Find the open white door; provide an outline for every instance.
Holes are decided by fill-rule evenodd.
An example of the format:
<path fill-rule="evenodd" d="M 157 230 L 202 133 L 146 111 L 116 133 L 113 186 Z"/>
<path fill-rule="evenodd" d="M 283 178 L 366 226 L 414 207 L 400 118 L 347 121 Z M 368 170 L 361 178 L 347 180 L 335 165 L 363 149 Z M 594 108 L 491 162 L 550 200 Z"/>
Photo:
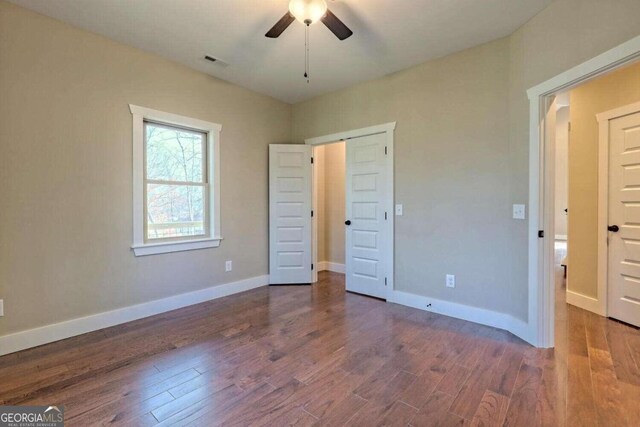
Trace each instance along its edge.
<path fill-rule="evenodd" d="M 640 326 L 640 227 L 640 167 L 640 112 L 611 120 L 609 124 L 610 151 L 609 162 L 609 241 L 608 316 L 636 326 Z"/>
<path fill-rule="evenodd" d="M 390 190 L 386 188 L 387 179 L 386 156 L 385 148 L 387 138 L 386 133 L 350 139 L 346 145 L 346 222 L 346 290 L 385 299 L 386 299 L 386 252 L 389 248 L 386 231 L 387 221 L 391 221 L 390 212 L 385 211 Z"/>
<path fill-rule="evenodd" d="M 307 145 L 279 144 L 270 144 L 269 149 L 269 230 L 270 284 L 303 284 L 312 282 L 311 214 L 311 147 Z"/>

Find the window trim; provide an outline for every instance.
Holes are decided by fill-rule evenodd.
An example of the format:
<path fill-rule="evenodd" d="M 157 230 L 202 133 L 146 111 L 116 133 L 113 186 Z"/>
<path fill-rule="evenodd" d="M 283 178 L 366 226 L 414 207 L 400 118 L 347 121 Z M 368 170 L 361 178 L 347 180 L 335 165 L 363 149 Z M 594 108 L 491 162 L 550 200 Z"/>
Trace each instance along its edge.
<path fill-rule="evenodd" d="M 135 256 L 141 256 L 200 249 L 218 247 L 222 241 L 220 223 L 220 155 L 219 144 L 222 125 L 214 123 L 151 109 L 130 104 L 129 108 L 133 117 L 133 242 L 132 246 Z M 207 135 L 206 145 L 208 188 L 206 195 L 209 207 L 208 211 L 207 226 L 210 234 L 206 237 L 199 236 L 193 239 L 188 239 L 157 241 L 146 242 L 144 232 L 145 192 L 144 188 L 145 180 L 145 162 L 144 121 L 148 121 L 187 128 L 202 132 Z"/>

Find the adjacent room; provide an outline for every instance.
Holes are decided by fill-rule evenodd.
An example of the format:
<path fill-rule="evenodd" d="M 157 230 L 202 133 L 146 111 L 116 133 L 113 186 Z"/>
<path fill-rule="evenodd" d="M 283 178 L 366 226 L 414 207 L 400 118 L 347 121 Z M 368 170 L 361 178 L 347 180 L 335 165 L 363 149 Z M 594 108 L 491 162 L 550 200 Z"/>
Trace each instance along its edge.
<path fill-rule="evenodd" d="M 225 426 L 351 425 L 372 426 L 640 426 L 640 5 L 638 0 L 396 0 L 0 0 L 0 245 L 0 426 L 36 425 Z"/>

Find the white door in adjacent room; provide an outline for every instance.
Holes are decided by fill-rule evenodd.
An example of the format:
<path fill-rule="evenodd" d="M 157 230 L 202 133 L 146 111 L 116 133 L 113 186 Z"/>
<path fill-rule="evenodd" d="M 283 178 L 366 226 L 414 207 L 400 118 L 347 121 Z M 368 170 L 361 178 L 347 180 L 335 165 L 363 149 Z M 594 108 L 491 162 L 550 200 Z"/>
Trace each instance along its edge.
<path fill-rule="evenodd" d="M 349 139 L 346 145 L 346 172 L 345 176 L 346 216 L 345 222 L 346 234 L 346 290 L 375 297 L 386 299 L 386 263 L 387 255 L 385 251 L 388 246 L 386 231 L 386 222 L 392 220 L 387 201 L 391 189 L 387 189 L 386 146 L 386 133 Z"/>
<path fill-rule="evenodd" d="M 311 147 L 307 145 L 273 144 L 269 146 L 269 230 L 270 284 L 304 284 L 312 282 L 311 215 Z"/>
<path fill-rule="evenodd" d="M 609 121 L 609 207 L 608 292 L 608 316 L 640 327 L 640 112 Z"/>

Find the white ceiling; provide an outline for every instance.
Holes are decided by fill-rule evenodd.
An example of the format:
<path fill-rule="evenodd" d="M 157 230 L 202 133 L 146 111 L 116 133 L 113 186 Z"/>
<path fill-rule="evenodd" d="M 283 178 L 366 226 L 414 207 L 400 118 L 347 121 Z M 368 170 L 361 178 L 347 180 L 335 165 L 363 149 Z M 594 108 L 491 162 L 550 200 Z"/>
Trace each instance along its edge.
<path fill-rule="evenodd" d="M 349 0 L 327 1 L 329 8 L 354 31 L 353 37 L 341 42 L 320 22 L 310 27 L 311 81 L 309 85 L 304 78 L 304 26 L 296 21 L 277 39 L 267 39 L 264 34 L 288 9 L 288 0 L 9 0 L 16 4 L 121 42 L 174 60 L 198 70 L 290 103 L 294 103 L 407 68 L 414 65 L 499 38 L 510 34 L 554 0 Z M 227 68 L 203 60 L 204 55 L 211 55 L 228 63 Z"/>

